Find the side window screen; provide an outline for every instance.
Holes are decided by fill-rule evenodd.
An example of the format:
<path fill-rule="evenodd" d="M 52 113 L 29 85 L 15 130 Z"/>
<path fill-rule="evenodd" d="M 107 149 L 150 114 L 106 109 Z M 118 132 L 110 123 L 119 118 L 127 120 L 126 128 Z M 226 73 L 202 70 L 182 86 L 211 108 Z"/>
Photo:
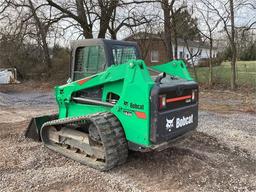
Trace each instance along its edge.
<path fill-rule="evenodd" d="M 74 80 L 77 80 L 94 74 L 102 71 L 104 67 L 106 62 L 104 52 L 104 50 L 102 46 L 90 46 L 86 47 L 81 47 L 77 48 L 75 56 L 74 76 Z"/>
<path fill-rule="evenodd" d="M 128 61 L 129 60 L 133 59 L 137 59 L 136 50 L 136 48 L 132 46 L 126 46 L 118 45 L 114 45 L 112 48 L 112 52 L 113 56 L 114 64 L 122 64 Z"/>

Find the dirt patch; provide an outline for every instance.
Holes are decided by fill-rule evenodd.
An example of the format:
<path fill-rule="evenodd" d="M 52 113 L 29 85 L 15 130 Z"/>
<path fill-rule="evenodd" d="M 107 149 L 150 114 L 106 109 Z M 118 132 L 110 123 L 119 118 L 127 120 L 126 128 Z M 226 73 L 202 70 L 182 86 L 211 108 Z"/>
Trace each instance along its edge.
<path fill-rule="evenodd" d="M 56 85 L 60 85 L 65 84 L 65 80 L 62 79 L 61 81 L 59 80 L 44 81 L 34 81 L 36 80 L 22 81 L 21 83 L 17 84 L 1 84 L 0 87 L 0 92 L 4 93 L 21 92 L 42 91 L 40 92 L 45 91 L 49 92 L 53 90 Z"/>
<path fill-rule="evenodd" d="M 256 113 L 256 93 L 251 91 L 247 92 L 242 92 L 242 94 L 238 92 L 227 91 L 213 90 L 201 90 L 200 93 L 200 109 L 203 110 L 214 111 L 220 113 L 226 113 L 241 112 Z"/>

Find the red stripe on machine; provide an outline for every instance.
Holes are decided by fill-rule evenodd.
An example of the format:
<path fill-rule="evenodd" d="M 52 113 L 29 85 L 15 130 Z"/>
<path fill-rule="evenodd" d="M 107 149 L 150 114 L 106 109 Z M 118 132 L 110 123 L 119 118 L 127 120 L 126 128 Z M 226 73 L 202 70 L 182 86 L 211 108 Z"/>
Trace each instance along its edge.
<path fill-rule="evenodd" d="M 135 113 L 137 117 L 142 119 L 146 119 L 146 114 L 143 112 L 136 111 Z"/>
<path fill-rule="evenodd" d="M 80 85 L 84 84 L 85 83 L 91 79 L 92 78 L 85 78 L 78 81 L 79 86 Z"/>
<path fill-rule="evenodd" d="M 167 103 L 179 101 L 189 99 L 193 96 L 190 95 L 185 96 L 173 98 L 167 99 L 166 100 Z"/>

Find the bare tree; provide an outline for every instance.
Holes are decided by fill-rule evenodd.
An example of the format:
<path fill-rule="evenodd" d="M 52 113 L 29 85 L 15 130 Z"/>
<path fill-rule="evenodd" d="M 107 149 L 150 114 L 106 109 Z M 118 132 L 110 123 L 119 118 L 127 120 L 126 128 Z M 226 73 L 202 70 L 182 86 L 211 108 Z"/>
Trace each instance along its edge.
<path fill-rule="evenodd" d="M 134 1 L 112 0 L 98 0 L 92 1 L 76 0 L 70 1 L 66 0 L 59 2 L 52 0 L 47 0 L 48 4 L 53 7 L 59 11 L 68 18 L 74 20 L 82 30 L 83 36 L 86 38 L 93 38 L 96 33 L 97 38 L 106 38 L 107 32 L 109 32 L 112 39 L 117 39 L 117 34 L 123 27 L 131 28 L 148 23 L 151 19 L 147 19 L 147 15 L 140 12 L 144 9 L 137 9 L 137 5 L 144 4 L 152 3 L 155 1 Z M 72 22 L 73 26 L 77 25 Z"/>
<path fill-rule="evenodd" d="M 230 42 L 231 46 L 232 53 L 231 68 L 232 75 L 231 76 L 231 89 L 233 90 L 235 89 L 237 85 L 236 84 L 236 78 L 237 80 L 236 73 L 236 69 L 237 51 L 235 39 L 235 24 L 234 17 L 235 19 L 234 12 L 234 4 L 233 0 L 229 0 L 229 9 L 230 13 L 231 27 L 231 35 L 229 35 Z M 227 29 L 227 34 L 229 34 L 228 31 Z"/>
<path fill-rule="evenodd" d="M 164 32 L 165 42 L 167 53 L 169 59 L 177 58 L 178 56 L 178 37 L 179 31 L 184 30 L 180 28 L 182 25 L 178 19 L 177 19 L 182 11 L 183 10 L 187 7 L 186 3 L 175 0 L 160 0 L 162 11 L 163 9 L 164 28 Z M 185 32 L 187 31 L 183 31 L 181 32 L 185 33 L 189 36 L 193 34 L 189 34 Z M 172 42 L 174 39 L 174 47 Z M 174 48 L 174 53 L 173 50 L 173 46 Z M 184 29 L 187 30 L 189 29 Z"/>
<path fill-rule="evenodd" d="M 176 0 L 171 0 L 171 2 L 168 1 L 170 0 L 162 0 L 160 1 L 161 5 L 164 15 L 164 35 L 166 48 L 167 54 L 168 59 L 172 60 L 173 58 L 173 50 L 171 28 L 171 11 L 173 8 L 175 1 Z"/>
<path fill-rule="evenodd" d="M 201 29 L 199 33 L 209 41 L 210 48 L 209 53 L 209 80 L 208 82 L 210 87 L 212 86 L 213 82 L 213 63 L 212 59 L 213 54 L 212 53 L 214 40 L 213 35 L 217 28 L 221 20 L 218 18 L 219 19 L 214 19 L 216 18 L 212 16 L 209 9 L 207 9 L 207 4 L 204 0 L 200 0 L 200 5 L 198 6 L 197 4 L 196 7 L 197 11 L 199 12 L 203 22 L 206 26 L 206 29 Z M 202 22 L 201 25 L 202 27 Z"/>
<path fill-rule="evenodd" d="M 19 8 L 23 7 L 27 11 L 26 18 L 23 19 L 22 22 L 28 22 L 31 27 L 35 27 L 36 31 L 36 34 L 33 34 L 33 31 L 30 32 L 30 35 L 34 36 L 37 40 L 38 44 L 42 47 L 44 57 L 45 69 L 47 71 L 52 68 L 52 62 L 50 56 L 49 48 L 47 40 L 50 30 L 53 24 L 57 23 L 59 20 L 63 18 L 63 15 L 55 14 L 52 12 L 52 8 L 48 10 L 49 6 L 41 2 L 36 3 L 31 0 L 25 0 L 27 1 L 20 0 L 22 1 L 10 1 L 12 6 Z M 44 13 L 48 11 L 48 14 Z"/>
<path fill-rule="evenodd" d="M 50 37 L 51 32 L 57 33 L 54 25 L 63 17 L 61 15 L 53 13 L 52 9 L 49 9 L 49 6 L 43 3 L 43 1 L 37 1 L 37 2 L 30 0 L 5 0 L 5 4 L 7 7 L 4 13 L 0 14 L 5 17 L 5 24 L 4 36 L 7 37 L 13 38 L 17 40 L 19 39 L 19 46 L 25 46 L 29 44 L 42 50 L 38 53 L 41 53 L 43 62 L 44 69 L 49 75 L 48 71 L 52 66 L 48 42 Z M 17 48 L 13 50 L 20 50 Z M 8 28 L 10 29 L 8 32 Z"/>
<path fill-rule="evenodd" d="M 241 41 L 237 43 L 238 45 L 238 52 L 245 48 L 249 44 L 251 44 L 251 39 L 253 42 L 253 38 L 250 37 L 254 36 L 249 34 L 254 32 L 252 31 L 256 29 L 256 14 L 250 18 L 247 18 L 247 22 L 242 26 L 236 28 L 238 32 L 237 37 L 238 35 L 238 37 L 237 41 Z M 256 11 L 256 0 L 243 0 L 240 4 L 240 6 L 242 6 L 249 10 L 247 11 L 249 12 L 251 11 L 255 13 Z"/>
<path fill-rule="evenodd" d="M 195 61 L 194 58 L 199 55 L 202 50 L 201 48 L 205 41 L 201 41 L 201 39 L 198 43 L 198 46 L 194 47 L 192 47 L 190 46 L 191 42 L 191 41 L 185 38 L 184 40 L 186 47 L 187 50 L 189 54 L 190 62 L 192 65 L 193 71 L 195 76 L 196 82 L 198 79 L 198 77 L 195 65 Z M 196 52 L 195 50 L 194 48 L 196 48 Z"/>
<path fill-rule="evenodd" d="M 7 1 L 1 1 L 0 4 L 0 15 L 4 13 L 9 6 L 11 4 Z M 0 21 L 1 20 L 5 17 L 3 16 L 4 17 L 0 17 Z"/>
<path fill-rule="evenodd" d="M 213 1 L 209 0 L 204 0 L 205 4 L 209 10 L 211 12 L 215 14 L 220 20 L 227 37 L 231 50 L 232 53 L 231 58 L 231 89 L 234 90 L 237 86 L 236 79 L 237 81 L 236 68 L 237 52 L 236 31 L 235 19 L 236 15 L 236 11 L 241 11 L 241 9 L 245 9 L 243 10 L 247 12 L 250 10 L 248 8 L 255 10 L 255 0 L 237 0 L 239 1 L 227 0 L 223 1 L 221 0 L 217 0 Z M 254 20 L 250 20 L 245 24 L 240 24 L 240 26 L 247 26 L 249 30 L 254 24 L 255 26 L 255 21 L 256 17 L 254 15 Z"/>
<path fill-rule="evenodd" d="M 82 29 L 84 38 L 93 38 L 93 28 L 95 28 L 97 23 L 99 27 L 97 31 L 98 31 L 97 37 L 100 38 L 105 38 L 106 33 L 109 27 L 109 24 L 112 16 L 114 12 L 119 4 L 119 0 L 108 0 L 86 1 L 82 0 L 68 1 L 63 1 L 59 3 L 55 1 L 51 0 L 47 0 L 48 4 L 53 7 L 57 9 L 59 11 L 66 17 L 67 17 L 76 21 Z"/>
<path fill-rule="evenodd" d="M 11 1 L 4 0 L 1 2 L 0 21 L 1 19 L 0 32 L 0 51 L 1 49 L 0 56 L 0 64 L 5 67 L 14 67 L 16 64 L 18 59 L 17 58 L 18 52 L 23 48 L 23 44 L 29 31 L 28 23 L 26 22 L 21 21 L 26 18 L 26 12 L 23 8 L 21 9 L 17 9 L 19 8 L 11 6 Z"/>
<path fill-rule="evenodd" d="M 147 1 L 146 6 L 138 6 L 136 2 L 130 2 L 129 4 L 125 3 L 119 5 L 114 11 L 110 21 L 108 30 L 111 36 L 111 39 L 117 39 L 117 34 L 120 30 L 124 28 L 132 31 L 134 27 L 135 28 L 139 26 L 144 25 L 149 26 L 152 21 L 156 19 L 157 14 L 152 14 L 148 12 L 147 11 L 148 5 L 149 6 Z M 120 12 L 123 14 L 118 14 L 118 12 Z M 138 3 L 141 4 L 141 3 L 142 2 Z"/>
<path fill-rule="evenodd" d="M 172 28 L 171 26 L 173 32 L 174 48 L 174 57 L 177 58 L 178 58 L 178 30 L 180 30 L 178 26 L 177 19 L 176 17 L 178 17 L 180 12 L 188 6 L 184 5 L 186 4 L 182 5 L 176 9 L 175 9 L 173 5 L 171 8 L 171 18 L 172 24 L 171 22 L 172 26 L 171 24 Z"/>
<path fill-rule="evenodd" d="M 42 44 L 46 66 L 47 67 L 46 69 L 48 70 L 52 68 L 52 62 L 50 56 L 49 49 L 47 41 L 47 37 L 50 25 L 51 25 L 53 21 L 49 21 L 48 23 L 43 22 L 39 17 L 39 16 L 37 12 L 38 7 L 35 7 L 34 3 L 30 0 L 28 0 L 28 6 L 30 10 L 32 16 L 35 22 L 36 27 L 38 31 L 38 35 Z"/>
<path fill-rule="evenodd" d="M 220 19 L 223 26 L 225 32 L 228 38 L 232 53 L 231 64 L 231 88 L 233 91 L 236 87 L 236 69 L 237 51 L 235 37 L 235 25 L 234 18 L 235 20 L 234 9 L 235 9 L 233 0 L 223 1 L 217 0 L 213 2 L 210 0 L 205 0 L 205 4 L 210 11 L 214 12 L 219 19 Z"/>
<path fill-rule="evenodd" d="M 109 24 L 114 11 L 116 11 L 117 5 L 118 7 L 119 0 L 108 0 L 110 1 L 102 0 L 98 0 L 100 10 L 100 14 L 101 13 L 99 18 L 100 20 L 100 28 L 98 36 L 98 38 L 105 38 L 106 33 L 109 27 Z"/>

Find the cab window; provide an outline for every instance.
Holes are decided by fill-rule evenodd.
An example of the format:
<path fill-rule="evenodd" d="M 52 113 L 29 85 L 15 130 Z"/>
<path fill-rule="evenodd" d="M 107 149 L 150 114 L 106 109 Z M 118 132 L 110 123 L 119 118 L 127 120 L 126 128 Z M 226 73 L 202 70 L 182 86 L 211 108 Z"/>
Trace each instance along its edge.
<path fill-rule="evenodd" d="M 136 48 L 133 46 L 129 46 L 115 45 L 112 47 L 112 51 L 114 64 L 121 64 L 125 63 L 129 60 L 133 59 L 137 59 Z"/>
<path fill-rule="evenodd" d="M 104 54 L 104 50 L 103 46 L 97 45 L 96 46 L 92 46 L 80 47 L 76 49 L 75 58 L 74 75 L 74 79 L 72 80 L 76 80 L 84 78 L 84 77 L 92 75 L 97 73 L 103 71 L 106 63 L 106 59 Z"/>

